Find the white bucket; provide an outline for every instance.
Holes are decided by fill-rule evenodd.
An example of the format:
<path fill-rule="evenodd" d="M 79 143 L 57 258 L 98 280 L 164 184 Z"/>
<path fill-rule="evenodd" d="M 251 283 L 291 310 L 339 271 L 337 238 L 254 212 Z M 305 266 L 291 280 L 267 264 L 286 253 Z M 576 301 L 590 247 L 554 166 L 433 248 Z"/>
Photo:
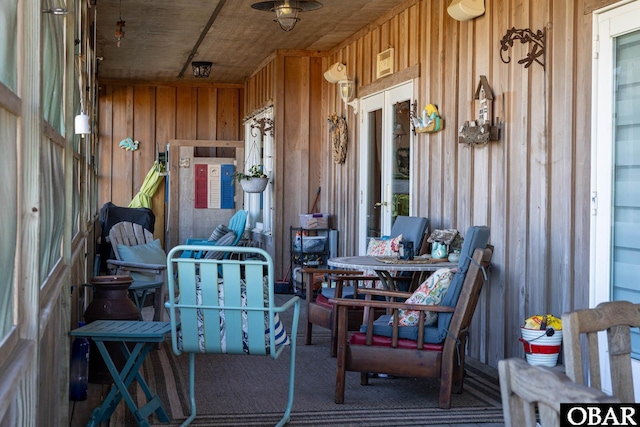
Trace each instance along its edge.
<path fill-rule="evenodd" d="M 551 367 L 556 366 L 562 340 L 562 330 L 553 330 L 553 333 L 547 332 L 553 329 L 540 330 L 536 329 L 528 329 L 521 326 L 521 336 L 520 341 L 523 342 L 527 362 L 532 365 L 538 365 Z"/>

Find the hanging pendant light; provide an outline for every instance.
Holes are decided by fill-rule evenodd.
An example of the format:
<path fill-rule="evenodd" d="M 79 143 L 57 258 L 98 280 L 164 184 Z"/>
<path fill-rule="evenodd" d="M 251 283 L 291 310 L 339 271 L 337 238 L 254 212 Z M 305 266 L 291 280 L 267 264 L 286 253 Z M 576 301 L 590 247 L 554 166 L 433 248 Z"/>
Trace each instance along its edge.
<path fill-rule="evenodd" d="M 274 21 L 278 23 L 281 29 L 288 32 L 292 30 L 300 19 L 298 17 L 299 12 L 315 10 L 321 8 L 323 5 L 317 1 L 313 0 L 280 0 L 276 1 L 262 1 L 252 4 L 251 7 L 258 10 L 275 12 L 276 18 Z"/>
<path fill-rule="evenodd" d="M 115 36 L 117 40 L 117 47 L 120 47 L 121 39 L 124 38 L 125 33 L 123 29 L 125 25 L 125 21 L 121 19 L 121 0 L 120 1 L 120 5 L 119 18 L 117 22 L 116 23 L 116 27 Z"/>

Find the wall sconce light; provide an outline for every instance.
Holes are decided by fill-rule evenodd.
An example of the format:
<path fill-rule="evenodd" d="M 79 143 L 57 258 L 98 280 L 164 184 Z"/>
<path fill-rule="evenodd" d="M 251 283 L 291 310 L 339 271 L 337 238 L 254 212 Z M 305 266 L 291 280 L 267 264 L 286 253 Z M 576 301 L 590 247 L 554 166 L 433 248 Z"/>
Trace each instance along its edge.
<path fill-rule="evenodd" d="M 211 62 L 197 61 L 199 62 L 192 62 L 193 75 L 197 78 L 208 78 L 210 75 L 212 64 Z"/>
<path fill-rule="evenodd" d="M 485 9 L 484 0 L 453 0 L 447 9 L 448 14 L 454 19 L 460 21 L 466 21 L 480 16 L 485 13 Z"/>
<path fill-rule="evenodd" d="M 324 74 L 324 78 L 330 83 L 337 83 L 342 80 L 347 80 L 346 65 L 339 63 L 334 63 Z"/>
<path fill-rule="evenodd" d="M 75 130 L 75 134 L 81 135 L 83 137 L 91 133 L 90 126 L 89 116 L 82 112 L 75 117 L 74 126 Z"/>
<path fill-rule="evenodd" d="M 354 107 L 354 114 L 357 115 L 359 102 L 358 103 L 358 99 L 354 99 L 351 103 L 350 101 L 353 96 L 355 88 L 355 84 L 353 80 L 346 79 L 344 80 L 338 81 L 338 92 L 342 100 L 345 105 L 345 113 L 347 109 L 347 105 Z"/>
<path fill-rule="evenodd" d="M 299 12 L 304 11 L 310 11 L 318 9 L 324 6 L 320 2 L 313 0 L 280 0 L 276 1 L 262 1 L 252 4 L 251 7 L 258 10 L 275 12 L 276 18 L 274 21 L 278 23 L 281 29 L 288 32 L 292 30 L 300 19 L 298 17 Z"/>
<path fill-rule="evenodd" d="M 345 112 L 347 109 L 347 105 L 353 106 L 355 114 L 357 114 L 358 106 L 358 99 L 349 102 L 354 94 L 355 88 L 355 84 L 354 80 L 348 78 L 347 74 L 346 65 L 338 62 L 332 65 L 324 74 L 324 78 L 330 83 L 337 83 L 338 93 L 339 96 L 345 104 Z"/>

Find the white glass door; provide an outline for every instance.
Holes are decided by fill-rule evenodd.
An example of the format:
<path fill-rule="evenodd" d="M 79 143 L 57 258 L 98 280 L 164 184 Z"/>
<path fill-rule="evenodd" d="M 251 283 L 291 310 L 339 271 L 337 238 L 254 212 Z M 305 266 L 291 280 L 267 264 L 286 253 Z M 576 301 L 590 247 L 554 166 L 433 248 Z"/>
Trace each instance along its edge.
<path fill-rule="evenodd" d="M 595 14 L 594 27 L 594 58 L 593 79 L 594 83 L 592 116 L 594 120 L 592 150 L 592 177 L 591 296 L 590 306 L 595 306 L 600 302 L 614 300 L 625 300 L 640 303 L 640 197 L 640 2 L 636 1 L 599 14 Z M 640 359 L 640 333 L 632 329 L 633 358 Z M 610 389 L 610 378 L 603 378 L 603 387 Z M 639 378 L 633 378 L 638 395 Z M 634 361 L 634 377 L 638 371 L 638 362 Z M 606 347 L 602 341 L 602 354 L 606 353 Z"/>
<path fill-rule="evenodd" d="M 396 215 L 410 215 L 411 161 L 411 150 L 413 139 L 410 126 L 409 113 L 413 92 L 413 83 L 408 82 L 382 92 L 363 98 L 361 110 L 361 127 L 359 148 L 360 162 L 360 174 L 359 253 L 364 254 L 370 238 L 388 235 Z"/>

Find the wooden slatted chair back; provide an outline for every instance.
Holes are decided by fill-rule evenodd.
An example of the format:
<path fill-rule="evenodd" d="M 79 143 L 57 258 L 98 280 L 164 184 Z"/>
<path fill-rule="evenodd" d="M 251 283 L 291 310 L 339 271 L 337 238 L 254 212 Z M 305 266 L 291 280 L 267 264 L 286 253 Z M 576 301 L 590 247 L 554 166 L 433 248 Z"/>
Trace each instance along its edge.
<path fill-rule="evenodd" d="M 554 368 L 530 365 L 521 358 L 513 358 L 498 361 L 499 376 L 505 427 L 516 427 L 557 426 L 562 425 L 560 418 L 560 403 L 595 404 L 618 403 L 619 399 L 609 396 L 597 389 L 574 383 L 566 375 Z"/>
<path fill-rule="evenodd" d="M 611 382 L 611 393 L 623 402 L 635 402 L 634 388 L 631 361 L 632 344 L 631 339 L 631 327 L 640 327 L 640 304 L 636 304 L 626 301 L 613 301 L 600 303 L 596 308 L 578 310 L 562 314 L 563 332 L 563 349 L 564 363 L 567 375 L 575 382 L 581 384 L 588 384 L 593 388 L 603 389 L 603 385 L 601 380 L 603 367 L 609 366 Z M 601 331 L 606 331 L 608 363 L 604 363 L 600 358 L 600 345 L 598 335 Z M 584 339 L 586 352 L 583 352 L 582 339 Z"/>
<path fill-rule="evenodd" d="M 152 233 L 148 230 L 144 228 L 139 224 L 123 221 L 114 225 L 109 232 L 109 240 L 112 246 L 116 259 L 121 261 L 118 249 L 118 244 L 129 246 L 134 246 L 153 242 L 154 238 Z"/>

